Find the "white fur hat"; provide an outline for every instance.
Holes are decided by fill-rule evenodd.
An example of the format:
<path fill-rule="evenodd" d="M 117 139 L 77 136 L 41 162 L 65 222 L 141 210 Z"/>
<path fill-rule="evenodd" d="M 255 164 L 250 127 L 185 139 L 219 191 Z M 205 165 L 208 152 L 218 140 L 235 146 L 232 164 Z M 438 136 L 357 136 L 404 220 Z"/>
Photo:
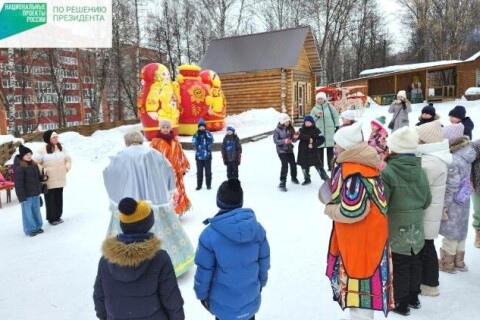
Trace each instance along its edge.
<path fill-rule="evenodd" d="M 279 119 L 279 123 L 282 125 L 284 125 L 286 122 L 291 121 L 290 117 L 285 113 L 281 113 Z"/>
<path fill-rule="evenodd" d="M 325 92 L 318 92 L 316 95 L 316 100 L 321 99 L 319 98 L 326 100 L 327 100 L 327 97 Z"/>
<path fill-rule="evenodd" d="M 360 143 L 364 141 L 363 136 L 362 129 L 361 131 L 362 125 L 360 122 L 356 122 L 351 125 L 340 128 L 334 135 L 334 141 L 342 148 L 346 150 L 350 149 L 354 147 Z"/>
<path fill-rule="evenodd" d="M 387 138 L 387 145 L 391 151 L 399 154 L 406 153 L 415 153 L 418 146 L 419 135 L 416 129 L 405 126 L 393 132 L 390 137 Z"/>
<path fill-rule="evenodd" d="M 344 110 L 340 115 L 340 117 L 349 120 L 355 120 L 356 116 L 356 115 L 355 111 L 351 110 Z"/>
<path fill-rule="evenodd" d="M 401 90 L 397 93 L 397 97 L 398 99 L 402 98 L 406 99 L 407 97 L 406 91 L 405 90 Z"/>

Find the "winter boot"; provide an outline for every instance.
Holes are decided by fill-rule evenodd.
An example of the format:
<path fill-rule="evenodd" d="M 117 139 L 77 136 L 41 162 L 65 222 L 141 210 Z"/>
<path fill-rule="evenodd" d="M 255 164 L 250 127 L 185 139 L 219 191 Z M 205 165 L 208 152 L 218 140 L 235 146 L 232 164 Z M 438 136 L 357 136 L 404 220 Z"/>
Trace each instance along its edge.
<path fill-rule="evenodd" d="M 463 251 L 458 251 L 455 256 L 455 268 L 458 270 L 463 272 L 468 271 L 468 267 L 465 263 L 464 260 L 465 252 Z"/>
<path fill-rule="evenodd" d="M 455 261 L 455 255 L 450 255 L 445 251 L 441 248 L 440 249 L 440 256 L 441 256 L 439 260 L 439 270 L 442 271 L 449 273 L 456 273 L 457 271 L 455 268 L 455 264 L 454 259 Z"/>
<path fill-rule="evenodd" d="M 211 190 L 212 176 L 210 175 L 206 175 L 206 182 L 207 190 Z"/>
<path fill-rule="evenodd" d="M 203 179 L 203 175 L 201 175 L 197 173 L 197 186 L 195 190 L 199 190 L 202 189 Z"/>
<path fill-rule="evenodd" d="M 319 174 L 321 179 L 323 180 L 327 180 L 329 177 L 328 175 L 322 167 L 318 168 L 317 169 L 317 170 Z"/>
<path fill-rule="evenodd" d="M 474 245 L 476 246 L 474 247 L 480 248 L 480 229 L 476 229 L 476 233 Z"/>
<path fill-rule="evenodd" d="M 416 294 L 410 298 L 409 305 L 408 305 L 410 308 L 419 309 L 421 308 L 421 304 L 418 298 L 418 295 Z"/>
<path fill-rule="evenodd" d="M 407 304 L 403 303 L 398 303 L 400 304 L 396 304 L 396 306 L 393 310 L 393 312 L 394 312 L 401 315 L 406 316 L 410 315 L 410 309 Z"/>
<path fill-rule="evenodd" d="M 291 180 L 291 182 L 295 184 L 299 184 L 299 180 L 295 177 L 292 177 Z"/>
<path fill-rule="evenodd" d="M 304 177 L 304 183 L 303 181 L 302 185 L 307 185 L 311 183 L 310 175 L 308 170 L 304 169 L 302 169 L 302 170 Z"/>
<path fill-rule="evenodd" d="M 285 181 L 281 181 L 279 185 L 278 186 L 279 190 L 285 192 L 287 191 L 286 184 L 286 182 Z"/>
<path fill-rule="evenodd" d="M 439 291 L 438 287 L 439 286 L 435 287 L 424 285 L 422 284 L 420 288 L 421 290 L 421 295 L 426 296 L 437 296 L 440 294 Z"/>

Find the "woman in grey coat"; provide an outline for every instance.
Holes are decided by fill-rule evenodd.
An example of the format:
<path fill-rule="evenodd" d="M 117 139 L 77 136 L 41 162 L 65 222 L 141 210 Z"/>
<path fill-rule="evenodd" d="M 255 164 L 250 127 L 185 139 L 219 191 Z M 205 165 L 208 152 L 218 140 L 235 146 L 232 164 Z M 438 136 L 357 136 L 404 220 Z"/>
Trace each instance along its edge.
<path fill-rule="evenodd" d="M 411 105 L 406 96 L 406 91 L 402 90 L 397 93 L 397 99 L 393 101 L 389 108 L 388 112 L 394 114 L 392 115 L 393 129 L 389 124 L 389 128 L 393 132 L 400 128 L 405 126 L 409 126 L 408 113 L 412 112 Z"/>
<path fill-rule="evenodd" d="M 334 134 L 338 129 L 340 124 L 339 121 L 339 117 L 337 111 L 334 107 L 330 105 L 324 92 L 319 92 L 316 96 L 316 104 L 312 109 L 310 115 L 314 118 L 316 127 L 321 131 L 319 132 L 325 136 L 325 142 L 318 147 L 319 156 L 320 160 L 324 163 L 324 149 L 328 150 L 327 151 L 327 160 L 328 170 L 331 171 L 332 169 L 332 162 L 334 154 L 333 152 L 334 142 L 333 138 Z"/>
<path fill-rule="evenodd" d="M 465 241 L 467 237 L 470 206 L 470 184 L 471 164 L 475 160 L 476 154 L 470 142 L 469 138 L 463 135 L 464 126 L 460 123 L 447 126 L 444 129 L 445 138 L 449 139 L 450 150 L 453 156 L 453 161 L 448 167 L 448 171 L 442 220 L 439 233 L 444 236 L 440 250 L 439 270 L 455 274 L 456 270 L 464 271 L 468 270 L 464 262 L 465 248 Z"/>

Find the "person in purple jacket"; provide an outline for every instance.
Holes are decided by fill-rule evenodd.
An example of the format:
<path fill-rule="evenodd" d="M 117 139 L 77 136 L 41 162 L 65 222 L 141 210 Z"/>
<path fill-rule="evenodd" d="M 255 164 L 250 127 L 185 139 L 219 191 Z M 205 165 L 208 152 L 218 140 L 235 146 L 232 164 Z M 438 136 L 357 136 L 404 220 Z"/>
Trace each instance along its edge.
<path fill-rule="evenodd" d="M 261 290 L 266 285 L 270 266 L 270 250 L 266 235 L 266 231 L 256 219 L 255 214 L 251 209 L 243 208 L 243 192 L 239 179 L 232 178 L 222 183 L 218 189 L 216 202 L 220 210 L 213 218 L 207 219 L 204 223 L 209 225 L 205 228 L 200 237 L 195 259 L 197 267 L 194 284 L 194 289 L 197 297 L 205 308 L 219 320 L 253 320 L 260 307 L 261 301 Z"/>
<path fill-rule="evenodd" d="M 184 302 L 180 292 L 172 263 L 167 252 L 161 249 L 159 239 L 149 232 L 154 224 L 154 215 L 147 201 L 137 201 L 132 198 L 124 198 L 118 203 L 120 226 L 123 232 L 114 237 L 107 238 L 104 242 L 102 248 L 103 255 L 99 262 L 98 271 L 94 286 L 93 298 L 97 317 L 102 320 L 131 319 L 154 320 L 185 320 L 183 306 Z"/>

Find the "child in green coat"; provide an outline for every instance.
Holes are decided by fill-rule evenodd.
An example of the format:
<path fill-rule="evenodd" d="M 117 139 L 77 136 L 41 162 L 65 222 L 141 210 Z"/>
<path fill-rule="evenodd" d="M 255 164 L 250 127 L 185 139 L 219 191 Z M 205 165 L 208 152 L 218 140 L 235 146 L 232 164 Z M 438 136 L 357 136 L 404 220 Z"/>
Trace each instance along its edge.
<path fill-rule="evenodd" d="M 419 138 L 417 131 L 413 128 L 403 127 L 394 132 L 387 140 L 387 144 L 390 150 L 390 155 L 386 158 L 387 164 L 386 168 L 382 171 L 381 176 L 384 183 L 386 197 L 388 206 L 389 236 L 392 253 L 394 279 L 393 283 L 395 302 L 395 312 L 405 316 L 410 314 L 410 308 L 419 309 L 421 305 L 418 296 L 420 292 L 421 278 L 421 262 L 419 254 L 424 245 L 423 211 L 431 204 L 431 194 L 427 176 L 421 165 L 421 159 L 415 155 Z"/>

